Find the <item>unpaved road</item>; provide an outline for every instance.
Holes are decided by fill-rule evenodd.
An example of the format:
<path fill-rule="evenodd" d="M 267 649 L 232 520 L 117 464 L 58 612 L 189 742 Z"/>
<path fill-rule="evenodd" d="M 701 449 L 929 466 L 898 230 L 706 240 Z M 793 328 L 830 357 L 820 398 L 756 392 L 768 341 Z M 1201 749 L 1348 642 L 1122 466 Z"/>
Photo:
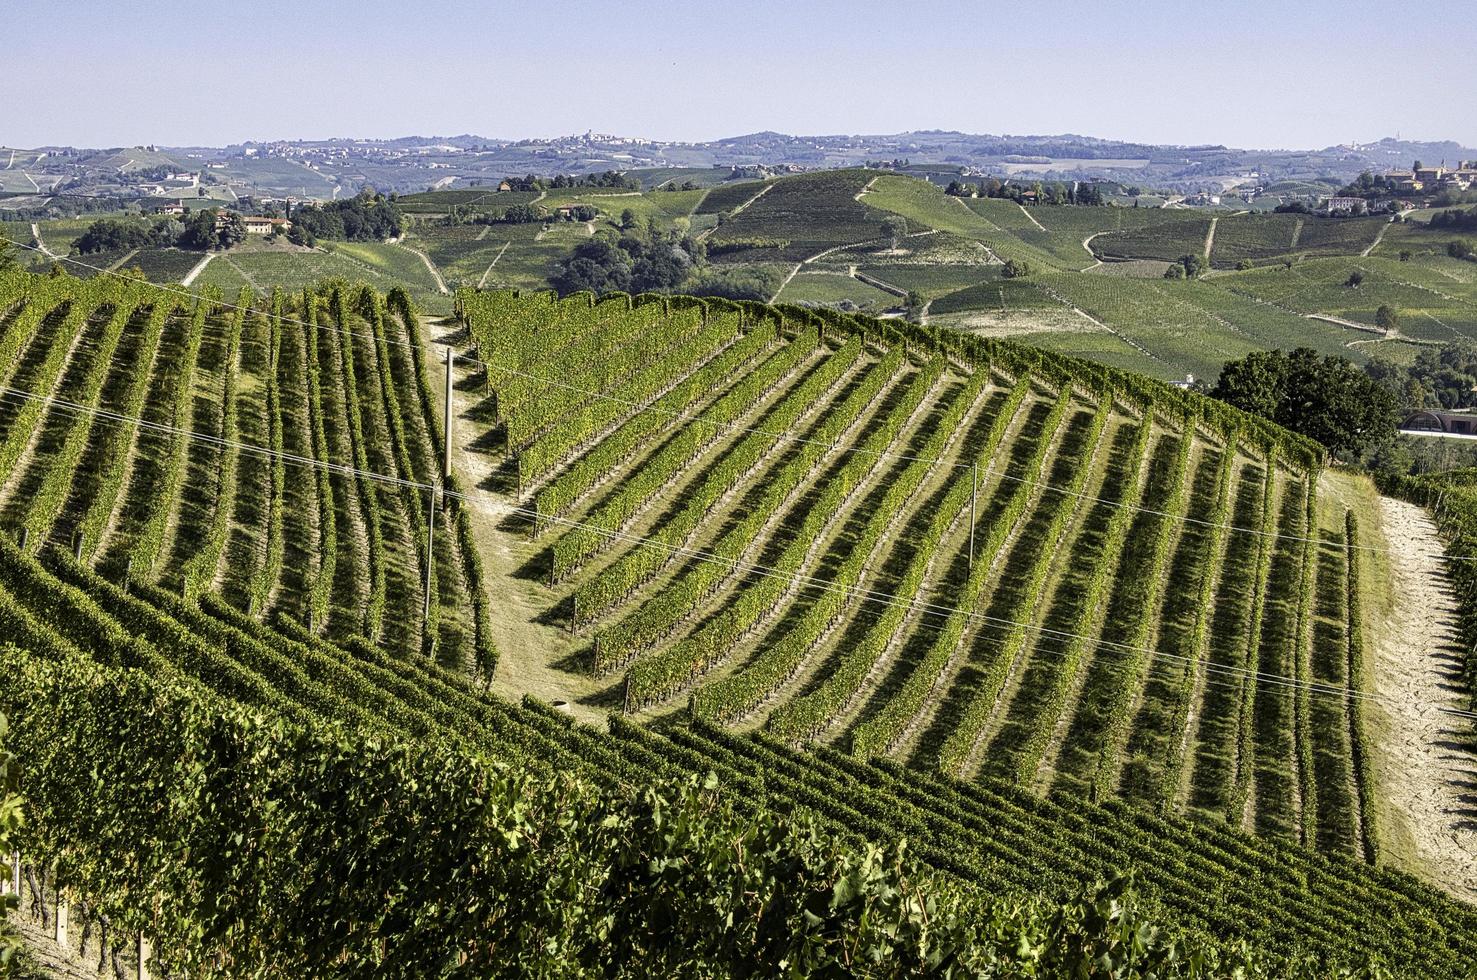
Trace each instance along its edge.
<path fill-rule="evenodd" d="M 1472 790 L 1477 783 L 1477 757 L 1460 747 L 1463 729 L 1470 730 L 1470 723 L 1440 710 L 1462 706 L 1457 683 L 1460 667 L 1457 601 L 1445 574 L 1442 545 L 1433 522 L 1420 506 L 1381 497 L 1380 512 L 1388 544 L 1396 602 L 1369 663 L 1374 689 L 1387 702 L 1374 708 L 1384 716 L 1377 754 L 1377 788 L 1394 814 L 1405 820 L 1419 860 L 1433 880 L 1468 901 L 1477 900 L 1477 807 Z"/>

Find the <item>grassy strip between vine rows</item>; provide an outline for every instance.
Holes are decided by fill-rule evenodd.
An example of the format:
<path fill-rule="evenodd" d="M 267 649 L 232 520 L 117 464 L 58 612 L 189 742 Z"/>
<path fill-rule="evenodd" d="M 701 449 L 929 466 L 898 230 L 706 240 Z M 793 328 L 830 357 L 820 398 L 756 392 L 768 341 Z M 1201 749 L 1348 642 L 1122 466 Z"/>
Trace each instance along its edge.
<path fill-rule="evenodd" d="M 814 691 L 781 704 L 768 718 L 768 729 L 787 742 L 803 742 L 821 732 L 854 696 L 902 626 L 919 594 L 927 568 L 945 535 L 970 500 L 971 482 L 950 478 L 945 495 L 914 542 L 911 559 L 891 590 L 890 600 L 873 624 L 852 648 L 838 649 L 831 671 Z M 906 471 L 891 485 L 880 511 L 895 512 L 909 499 L 932 471 L 953 434 L 987 385 L 986 372 L 977 370 L 934 428 L 931 437 Z M 792 634 L 798 647 L 786 660 L 808 649 L 823 628 L 849 604 L 850 595 L 830 594 L 818 599 L 807 618 Z M 858 548 L 853 553 L 861 562 L 870 548 Z M 868 532 L 879 535 L 882 529 L 874 524 Z"/>
<path fill-rule="evenodd" d="M 1080 503 L 1082 491 L 1092 470 L 1091 459 L 1100 446 L 1101 437 L 1112 409 L 1112 398 L 1101 401 L 1092 417 L 1084 445 L 1089 458 L 1078 461 L 1065 494 L 1054 495 L 1051 518 L 1042 541 L 1043 545 L 1031 558 L 1020 593 L 1002 618 L 1010 620 L 991 661 L 976 685 L 965 693 L 966 704 L 939 751 L 939 766 L 950 773 L 960 771 L 980 738 L 1012 670 L 1031 634 L 1030 625 L 1064 534 Z M 1027 472 L 1038 472 L 1037 480 L 1046 479 L 1044 444 L 1052 441 L 1070 405 L 1070 394 L 1060 395 L 1045 423 Z M 1029 494 L 1035 490 L 1028 482 L 1017 485 Z"/>
<path fill-rule="evenodd" d="M 611 495 L 585 517 L 584 522 L 612 532 L 623 528 L 639 508 L 679 473 L 681 469 L 723 436 L 727 428 L 800 366 L 819 345 L 819 335 L 813 331 L 788 342 L 685 425 L 675 431 L 659 449 Z M 571 528 L 552 545 L 551 581 L 559 581 L 609 543 L 609 536 L 588 528 Z"/>
<path fill-rule="evenodd" d="M 763 495 L 736 515 L 731 525 L 704 551 L 704 560 L 691 563 L 621 620 L 601 629 L 595 637 L 596 673 L 608 672 L 659 641 L 737 571 L 746 551 L 758 541 L 766 524 L 778 518 L 793 494 L 805 487 L 805 482 L 892 381 L 903 360 L 900 353 L 866 369 L 840 405 L 828 405 L 803 440 L 795 442 L 790 456 L 755 480 Z M 819 521 L 829 512 L 820 508 L 837 505 L 851 487 L 855 471 L 845 466 L 833 479 L 843 493 L 809 505 Z M 851 453 L 847 460 L 870 467 L 876 460 L 875 455 L 859 460 Z M 747 605 L 749 588 L 734 601 Z"/>
<path fill-rule="evenodd" d="M 673 423 L 674 418 L 709 392 L 719 389 L 737 375 L 740 380 L 777 339 L 776 326 L 767 322 L 750 331 L 723 352 L 651 404 L 645 411 L 635 413 L 535 495 L 534 508 L 540 520 L 562 515 L 609 472 Z"/>
<path fill-rule="evenodd" d="M 735 594 L 710 621 L 670 646 L 640 661 L 627 673 L 626 710 L 667 698 L 717 662 L 797 585 L 792 577 L 800 573 L 806 557 L 857 489 L 882 462 L 883 455 L 944 370 L 940 359 L 934 359 L 925 369 L 902 382 L 906 387 L 883 417 L 866 420 L 866 436 L 846 456 L 843 466 L 829 474 L 817 497 L 805 504 L 800 524 L 760 579 Z M 818 442 L 841 438 L 850 426 L 860 423 L 865 407 L 851 402 L 873 403 L 903 364 L 902 354 L 891 352 L 839 410 L 827 414 L 838 421 L 830 431 L 813 435 Z M 714 554 L 740 554 L 745 543 L 754 540 L 766 517 L 778 511 L 778 491 L 793 482 L 783 474 L 766 482 L 766 496 L 713 548 Z M 799 458 L 786 465 L 786 471 L 799 468 Z"/>
<path fill-rule="evenodd" d="M 826 404 L 833 390 L 861 360 L 862 344 L 858 338 L 824 359 L 765 412 L 759 423 L 761 427 L 745 433 L 704 469 L 699 479 L 684 490 L 680 509 L 666 517 L 650 534 L 652 546 L 635 546 L 576 589 L 574 597 L 577 622 L 588 623 L 611 609 L 660 570 L 674 556 L 666 549 L 683 547 L 725 495 L 731 492 L 778 446 L 805 415 Z M 667 481 L 657 472 L 648 480 L 645 467 L 627 480 L 622 490 L 637 487 L 653 492 Z M 602 663 L 597 635 L 595 663 Z"/>

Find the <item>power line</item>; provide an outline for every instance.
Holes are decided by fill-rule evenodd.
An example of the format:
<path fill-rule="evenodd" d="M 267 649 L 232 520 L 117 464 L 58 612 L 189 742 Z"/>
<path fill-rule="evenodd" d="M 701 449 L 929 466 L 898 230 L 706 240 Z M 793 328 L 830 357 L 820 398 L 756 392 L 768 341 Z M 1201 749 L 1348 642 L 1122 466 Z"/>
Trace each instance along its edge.
<path fill-rule="evenodd" d="M 1228 667 L 1204 660 L 1005 618 L 857 587 L 841 587 L 818 577 L 782 571 L 769 566 L 724 558 L 703 550 L 663 542 L 562 517 L 542 516 L 532 509 L 512 505 L 507 511 L 573 528 L 581 528 L 642 547 L 656 548 L 680 556 L 766 577 L 790 580 L 803 588 L 851 596 L 881 605 L 920 610 L 923 615 L 945 618 L 957 614 L 999 629 L 1022 628 L 1059 641 L 1084 640 L 1096 647 L 1143 654 L 1229 676 L 1237 676 L 1254 683 L 1279 686 L 1315 694 L 1378 702 L 1392 708 L 1398 706 L 1385 696 L 1339 686 L 1299 680 L 1286 675 Z M 91 414 L 118 425 L 134 424 L 215 445 L 241 449 L 301 466 L 324 469 L 347 477 L 361 477 L 397 486 L 442 493 L 456 500 L 473 501 L 473 495 L 435 486 L 231 440 L 161 423 L 156 423 L 52 397 L 3 387 L 0 396 L 42 402 L 69 412 Z M 1463 718 L 1477 719 L 1477 712 L 1438 706 L 1437 711 Z"/>

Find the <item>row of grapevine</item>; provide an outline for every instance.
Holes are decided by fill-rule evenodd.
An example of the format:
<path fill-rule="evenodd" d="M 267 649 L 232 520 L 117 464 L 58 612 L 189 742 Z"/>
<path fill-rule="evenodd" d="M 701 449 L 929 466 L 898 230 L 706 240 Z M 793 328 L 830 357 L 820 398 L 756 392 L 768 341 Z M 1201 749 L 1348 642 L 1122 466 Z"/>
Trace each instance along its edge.
<path fill-rule="evenodd" d="M 705 519 L 726 495 L 734 491 L 745 475 L 756 468 L 786 440 L 786 435 L 804 418 L 828 403 L 833 391 L 847 375 L 859 366 L 863 349 L 859 340 L 853 340 L 840 350 L 824 358 L 806 377 L 774 403 L 759 421 L 762 426 L 746 433 L 705 470 L 698 482 L 687 489 L 681 509 L 667 517 L 652 536 L 657 547 L 639 547 L 628 551 L 593 579 L 579 587 L 575 594 L 576 622 L 589 622 L 601 615 L 659 571 L 674 554 L 661 549 L 683 549 Z M 641 482 L 640 476 L 626 485 L 634 486 Z"/>
<path fill-rule="evenodd" d="M 942 374 L 942 364 L 937 359 L 903 382 L 905 389 L 883 416 L 863 420 L 862 410 L 843 407 L 832 414 L 839 419 L 851 418 L 853 425 L 865 425 L 866 435 L 840 468 L 831 472 L 819 495 L 805 506 L 798 528 L 758 583 L 741 590 L 699 629 L 636 664 L 628 673 L 625 694 L 627 709 L 666 699 L 723 658 L 731 648 L 792 591 L 808 557 L 848 502 L 882 462 L 884 451 L 908 423 Z M 714 546 L 713 553 L 722 555 L 757 539 L 765 517 L 780 510 L 766 499 L 756 506 Z M 878 396 L 901 365 L 901 354 L 894 352 L 868 377 Z M 791 482 L 784 474 L 768 482 L 767 494 L 778 496 L 780 488 Z M 798 469 L 798 459 L 786 465 L 786 471 Z M 813 439 L 824 444 L 827 435 L 816 433 Z M 630 619 L 643 616 L 650 603 Z M 859 387 L 852 398 L 865 391 Z"/>
<path fill-rule="evenodd" d="M 822 682 L 809 693 L 780 705 L 769 717 L 768 728 L 787 741 L 800 742 L 817 736 L 852 699 L 892 644 L 905 620 L 914 612 L 927 572 L 942 541 L 969 504 L 972 484 L 956 477 L 950 480 L 944 496 L 930 514 L 919 516 L 927 522 L 912 542 L 911 558 L 891 588 L 887 605 L 857 645 L 837 651 Z M 915 462 L 890 486 L 883 510 L 895 509 L 914 492 L 931 472 L 965 415 L 972 409 L 988 383 L 981 371 L 970 378 L 960 396 L 951 403 Z M 817 615 L 805 626 L 816 626 Z M 825 608 L 824 599 L 816 607 Z"/>
<path fill-rule="evenodd" d="M 715 316 L 700 332 L 684 338 L 674 338 L 662 355 L 628 376 L 623 382 L 610 390 L 608 397 L 588 399 L 558 419 L 517 454 L 518 484 L 522 488 L 543 477 L 575 450 L 634 410 L 639 411 L 669 391 L 673 385 L 689 377 L 695 369 L 733 342 L 737 336 L 736 318 Z"/>
<path fill-rule="evenodd" d="M 608 473 L 672 424 L 675 419 L 706 394 L 736 383 L 735 376 L 752 368 L 777 340 L 774 324 L 767 323 L 753 329 L 643 410 L 633 414 L 616 429 L 538 491 L 533 499 L 538 521 L 561 516 L 577 501 L 601 482 Z M 716 429 L 718 423 L 708 420 Z"/>
<path fill-rule="evenodd" d="M 199 550 L 186 562 L 182 570 L 183 591 L 187 598 L 194 599 L 211 586 L 224 549 L 229 531 L 232 507 L 235 501 L 240 452 L 235 444 L 238 440 L 237 403 L 239 366 L 243 326 L 251 298 L 249 290 L 244 287 L 230 316 L 227 330 L 225 358 L 222 370 L 222 391 L 220 421 L 220 438 L 226 443 L 218 448 L 220 462 L 211 499 L 215 502 L 211 522 Z"/>
<path fill-rule="evenodd" d="M 1380 862 L 1379 826 L 1376 814 L 1376 786 L 1371 758 L 1372 745 L 1364 699 L 1352 693 L 1348 698 L 1349 733 L 1361 832 L 1362 854 L 1371 866 Z M 1348 510 L 1345 520 L 1347 685 L 1351 692 L 1367 691 L 1367 679 L 1363 624 L 1363 585 L 1358 523 L 1353 511 Z"/>
<path fill-rule="evenodd" d="M 703 551 L 703 559 L 684 568 L 655 595 L 648 597 L 636 611 L 595 633 L 596 674 L 610 671 L 660 640 L 746 564 L 745 553 L 766 538 L 764 527 L 778 518 L 824 459 L 862 423 L 867 411 L 895 379 L 902 355 L 866 368 L 840 404 L 830 405 L 805 434 L 794 442 L 788 458 L 762 476 L 763 493 Z M 830 474 L 826 484 L 850 489 L 857 471 Z M 849 462 L 870 464 L 876 460 L 875 454 L 860 460 L 855 453 L 848 455 Z M 820 504 L 812 502 L 808 509 L 820 517 Z"/>
<path fill-rule="evenodd" d="M 283 457 L 285 450 L 284 427 L 281 385 L 279 378 L 282 360 L 284 298 L 280 291 L 273 289 L 270 302 L 264 388 L 265 411 L 267 434 L 266 449 L 270 454 L 266 528 L 264 534 L 263 560 L 251 577 L 247 608 L 252 613 L 264 613 L 270 600 L 272 591 L 281 578 L 285 554 L 284 527 L 286 475 Z"/>
<path fill-rule="evenodd" d="M 551 580 L 559 581 L 608 544 L 611 532 L 618 532 L 662 488 L 678 477 L 683 467 L 713 446 L 750 411 L 797 371 L 803 371 L 819 344 L 815 334 L 785 343 L 698 415 L 679 428 L 610 495 L 585 517 L 584 523 L 595 527 L 574 527 L 561 536 L 551 548 Z M 773 407 L 759 419 L 767 423 Z"/>
<path fill-rule="evenodd" d="M 338 532 L 333 483 L 330 473 L 326 468 L 315 468 L 317 483 L 318 528 L 317 571 L 309 590 L 307 609 L 310 624 L 320 628 L 327 620 L 337 571 L 338 551 Z M 308 444 L 313 459 L 323 463 L 329 459 L 324 403 L 320 371 L 318 304 L 312 293 L 305 289 L 302 298 L 303 318 L 301 332 L 305 342 L 303 361 L 305 371 L 309 428 Z"/>
<path fill-rule="evenodd" d="M 959 772 L 976 746 L 1022 651 L 1026 647 L 1049 571 L 1061 548 L 1062 540 L 1074 516 L 1093 466 L 1112 405 L 1105 399 L 1094 411 L 1070 481 L 1062 493 L 1050 495 L 1050 517 L 1036 553 L 1030 558 L 1013 602 L 1001 618 L 1010 623 L 989 624 L 976 643 L 996 646 L 982 674 L 969 689 L 956 688 L 951 693 L 963 693 L 964 703 L 954 719 L 955 723 L 939 750 L 938 763 L 946 772 Z M 1071 396 L 1061 395 L 1051 410 L 1026 473 L 1039 472 L 1035 480 L 1046 481 L 1044 444 L 1066 416 Z M 1019 483 L 1017 493 L 1034 494 L 1037 488 L 1028 483 Z M 987 638 L 990 633 L 1000 634 L 993 642 Z"/>

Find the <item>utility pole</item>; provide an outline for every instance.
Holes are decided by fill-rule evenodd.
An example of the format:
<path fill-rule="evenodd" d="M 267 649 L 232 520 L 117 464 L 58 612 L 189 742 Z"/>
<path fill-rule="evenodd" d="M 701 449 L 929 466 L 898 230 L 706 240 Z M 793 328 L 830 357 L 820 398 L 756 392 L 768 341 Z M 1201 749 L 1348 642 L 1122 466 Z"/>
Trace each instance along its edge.
<path fill-rule="evenodd" d="M 425 564 L 423 572 L 423 626 L 428 625 L 431 598 L 432 576 L 432 570 L 434 559 L 434 526 L 436 518 L 436 490 L 431 486 L 428 490 L 428 502 Z"/>
<path fill-rule="evenodd" d="M 445 406 L 444 410 L 445 432 L 443 486 L 449 486 L 452 468 L 453 388 L 453 363 L 454 359 L 452 347 L 448 344 L 445 351 Z M 443 506 L 449 506 L 449 497 L 444 497 Z"/>
<path fill-rule="evenodd" d="M 975 550 L 975 531 L 978 485 L 978 466 L 976 462 L 971 465 L 972 475 L 972 488 L 970 514 L 969 559 L 969 569 L 972 573 Z"/>

